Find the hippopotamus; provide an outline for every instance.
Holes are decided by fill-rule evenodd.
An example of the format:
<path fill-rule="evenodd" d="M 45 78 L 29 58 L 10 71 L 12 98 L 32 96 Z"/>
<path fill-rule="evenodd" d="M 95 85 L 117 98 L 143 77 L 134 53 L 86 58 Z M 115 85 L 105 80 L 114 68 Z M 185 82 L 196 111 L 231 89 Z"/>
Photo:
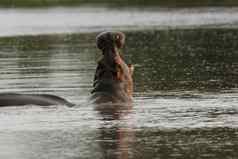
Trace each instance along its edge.
<path fill-rule="evenodd" d="M 132 103 L 133 84 L 132 75 L 134 69 L 132 65 L 127 65 L 124 61 L 123 57 L 119 51 L 124 46 L 125 42 L 125 35 L 121 32 L 108 32 L 101 32 L 96 38 L 96 43 L 98 48 L 102 53 L 102 58 L 98 62 L 94 79 L 93 88 L 91 98 L 93 102 L 98 104 L 105 103 Z M 6 93 L 0 93 L 0 106 L 12 106 L 35 105 L 45 106 L 54 105 L 63 105 L 72 106 L 75 105 L 62 98 L 54 95 L 44 94 L 28 94 Z"/>
<path fill-rule="evenodd" d="M 8 93 L 0 93 L 0 105 L 1 107 L 6 106 L 15 106 L 32 105 L 48 106 L 53 105 L 60 105 L 73 106 L 75 105 L 62 98 L 54 95 L 44 94 L 26 94 Z"/>
<path fill-rule="evenodd" d="M 95 104 L 110 103 L 132 103 L 133 85 L 133 81 L 132 76 L 134 67 L 131 64 L 127 65 L 124 60 L 119 50 L 124 47 L 125 41 L 125 34 L 121 32 L 114 32 L 106 31 L 108 32 L 103 32 L 99 34 L 96 38 L 96 42 L 97 48 L 101 51 L 102 55 L 101 59 L 98 61 L 95 75 L 94 80 L 92 94 L 92 98 Z"/>

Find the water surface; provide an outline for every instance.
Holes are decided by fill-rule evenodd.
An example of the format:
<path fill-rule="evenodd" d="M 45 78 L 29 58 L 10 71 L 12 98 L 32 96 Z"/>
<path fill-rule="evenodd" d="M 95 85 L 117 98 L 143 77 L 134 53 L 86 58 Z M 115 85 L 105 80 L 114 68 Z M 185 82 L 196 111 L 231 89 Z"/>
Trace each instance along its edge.
<path fill-rule="evenodd" d="M 51 35 L 43 35 L 48 24 L 49 28 L 54 29 L 51 14 L 39 11 L 39 20 L 43 25 L 43 29 L 38 29 L 39 23 L 34 24 L 35 18 L 27 24 L 24 19 L 33 15 L 31 10 L 11 10 L 2 12 L 10 14 L 0 16 L 10 16 L 12 12 L 14 17 L 24 15 L 23 22 L 12 23 L 10 18 L 5 21 L 9 21 L 0 27 L 7 29 L 7 24 L 13 28 L 9 34 L 5 34 L 1 30 L 1 36 L 10 35 L 12 37 L 0 37 L 0 92 L 46 93 L 58 95 L 76 103 L 76 107 L 70 108 L 63 106 L 40 107 L 36 106 L 12 107 L 0 108 L 0 158 L 23 159 L 37 158 L 41 159 L 52 158 L 66 159 L 87 158 L 133 158 L 137 159 L 146 158 L 182 159 L 187 158 L 214 159 L 237 158 L 238 140 L 238 97 L 237 82 L 238 76 L 238 47 L 237 43 L 238 35 L 236 26 L 222 28 L 217 26 L 224 22 L 226 25 L 230 23 L 235 24 L 236 18 L 236 9 L 225 10 L 226 14 L 235 15 L 228 20 L 220 17 L 214 13 L 218 20 L 214 20 L 212 27 L 200 27 L 201 24 L 210 22 L 202 18 L 187 27 L 177 28 L 176 24 L 183 23 L 175 19 L 169 24 L 173 29 L 160 27 L 164 21 L 157 20 L 156 16 L 163 16 L 162 12 L 152 11 L 140 14 L 156 15 L 151 21 L 156 21 L 155 26 L 151 22 L 147 29 L 143 24 L 148 23 L 145 19 L 134 24 L 133 20 L 120 23 L 113 20 L 109 22 L 118 29 L 123 28 L 127 36 L 127 45 L 123 51 L 128 63 L 135 63 L 135 89 L 133 109 L 111 112 L 99 112 L 88 102 L 97 59 L 101 56 L 95 46 L 95 37 L 98 32 L 105 29 L 96 26 L 93 21 L 89 24 L 93 29 L 85 27 L 89 30 L 76 33 L 53 34 L 50 29 Z M 22 32 L 20 24 L 26 24 L 27 29 L 32 28 L 32 32 L 28 31 Z M 64 26 L 59 19 L 57 25 L 64 33 Z M 128 25 L 142 27 L 137 31 L 130 29 Z M 180 16 L 180 11 L 169 12 L 165 10 L 164 12 Z M 27 36 L 15 36 L 19 34 L 32 34 L 41 34 L 41 35 Z M 76 22 L 75 27 L 80 29 L 81 23 Z M 202 12 L 195 13 L 195 18 Z M 121 11 L 127 16 L 127 11 Z M 78 12 L 77 8 L 71 12 Z M 111 28 L 108 21 L 107 27 Z M 46 16 L 49 21 L 42 17 Z M 53 11 L 58 12 L 59 8 Z M 91 13 L 95 15 L 99 13 Z"/>
<path fill-rule="evenodd" d="M 189 8 L 160 8 L 156 7 L 144 8 L 128 8 L 124 7 L 120 8 L 96 7 L 81 7 L 77 8 L 57 7 L 51 8 L 19 9 L 4 8 L 0 8 L 0 36 L 28 35 L 62 33 L 94 32 L 109 30 L 139 30 L 161 28 L 165 29 L 170 28 L 212 27 L 237 27 L 238 21 L 238 7 L 211 7 Z"/>

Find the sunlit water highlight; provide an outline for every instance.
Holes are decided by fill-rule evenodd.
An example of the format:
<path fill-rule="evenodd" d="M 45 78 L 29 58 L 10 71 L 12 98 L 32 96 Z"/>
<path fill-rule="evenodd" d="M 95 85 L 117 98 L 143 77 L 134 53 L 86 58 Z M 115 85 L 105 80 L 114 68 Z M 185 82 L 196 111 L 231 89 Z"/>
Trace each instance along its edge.
<path fill-rule="evenodd" d="M 229 7 L 225 8 L 220 7 L 208 8 L 205 7 L 201 8 L 184 8 L 180 9 L 176 8 L 172 9 L 160 8 L 114 8 L 114 9 L 99 7 L 66 8 L 62 8 L 27 9 L 1 9 L 0 12 L 0 36 L 24 35 L 29 34 L 65 33 L 101 31 L 107 29 L 134 30 L 158 27 L 163 28 L 171 28 L 202 27 L 235 27 L 238 23 L 238 8 L 234 7 L 233 8 Z"/>

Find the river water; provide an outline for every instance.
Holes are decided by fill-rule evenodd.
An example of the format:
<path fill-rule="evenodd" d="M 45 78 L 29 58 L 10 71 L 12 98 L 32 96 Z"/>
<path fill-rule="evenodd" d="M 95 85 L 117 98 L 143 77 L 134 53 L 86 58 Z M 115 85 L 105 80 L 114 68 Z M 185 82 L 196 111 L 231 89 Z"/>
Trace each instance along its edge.
<path fill-rule="evenodd" d="M 76 104 L 73 108 L 62 106 L 41 107 L 32 105 L 21 107 L 4 107 L 0 109 L 0 158 L 19 159 L 44 159 L 49 158 L 53 159 L 110 158 L 132 159 L 149 158 L 174 159 L 223 159 L 238 158 L 238 65 L 238 31 L 237 27 L 238 17 L 238 8 L 195 8 L 189 9 L 183 8 L 177 9 L 155 8 L 124 8 L 120 9 L 96 8 L 85 7 L 79 8 L 23 9 L 0 9 L 1 20 L 0 33 L 0 88 L 2 92 L 43 93 L 53 94 L 61 96 Z M 95 37 L 99 32 L 107 29 L 120 30 L 124 31 L 127 36 L 126 46 L 123 50 L 127 62 L 135 64 L 135 72 L 134 76 L 135 88 L 133 107 L 129 110 L 122 110 L 118 112 L 99 112 L 88 102 L 97 59 L 101 56 L 95 45 Z"/>

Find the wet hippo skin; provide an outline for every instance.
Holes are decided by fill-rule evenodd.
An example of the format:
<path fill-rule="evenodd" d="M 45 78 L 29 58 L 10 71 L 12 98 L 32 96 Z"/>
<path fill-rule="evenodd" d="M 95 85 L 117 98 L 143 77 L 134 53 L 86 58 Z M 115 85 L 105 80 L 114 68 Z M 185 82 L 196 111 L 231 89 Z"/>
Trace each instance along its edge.
<path fill-rule="evenodd" d="M 124 61 L 119 51 L 124 45 L 125 41 L 125 35 L 120 32 L 103 32 L 96 37 L 96 41 L 98 49 L 100 49 L 102 53 L 102 58 L 98 62 L 95 75 L 92 93 L 92 97 L 95 103 L 99 104 L 102 103 L 109 103 L 107 102 L 116 103 L 129 103 L 132 101 L 133 83 L 132 77 L 133 69 L 132 65 L 127 65 Z"/>
<path fill-rule="evenodd" d="M 1 107 L 6 106 L 15 106 L 32 105 L 48 106 L 53 105 L 61 105 L 71 106 L 75 105 L 62 98 L 54 95 L 42 94 L 26 94 L 8 93 L 0 93 L 0 105 Z"/>

